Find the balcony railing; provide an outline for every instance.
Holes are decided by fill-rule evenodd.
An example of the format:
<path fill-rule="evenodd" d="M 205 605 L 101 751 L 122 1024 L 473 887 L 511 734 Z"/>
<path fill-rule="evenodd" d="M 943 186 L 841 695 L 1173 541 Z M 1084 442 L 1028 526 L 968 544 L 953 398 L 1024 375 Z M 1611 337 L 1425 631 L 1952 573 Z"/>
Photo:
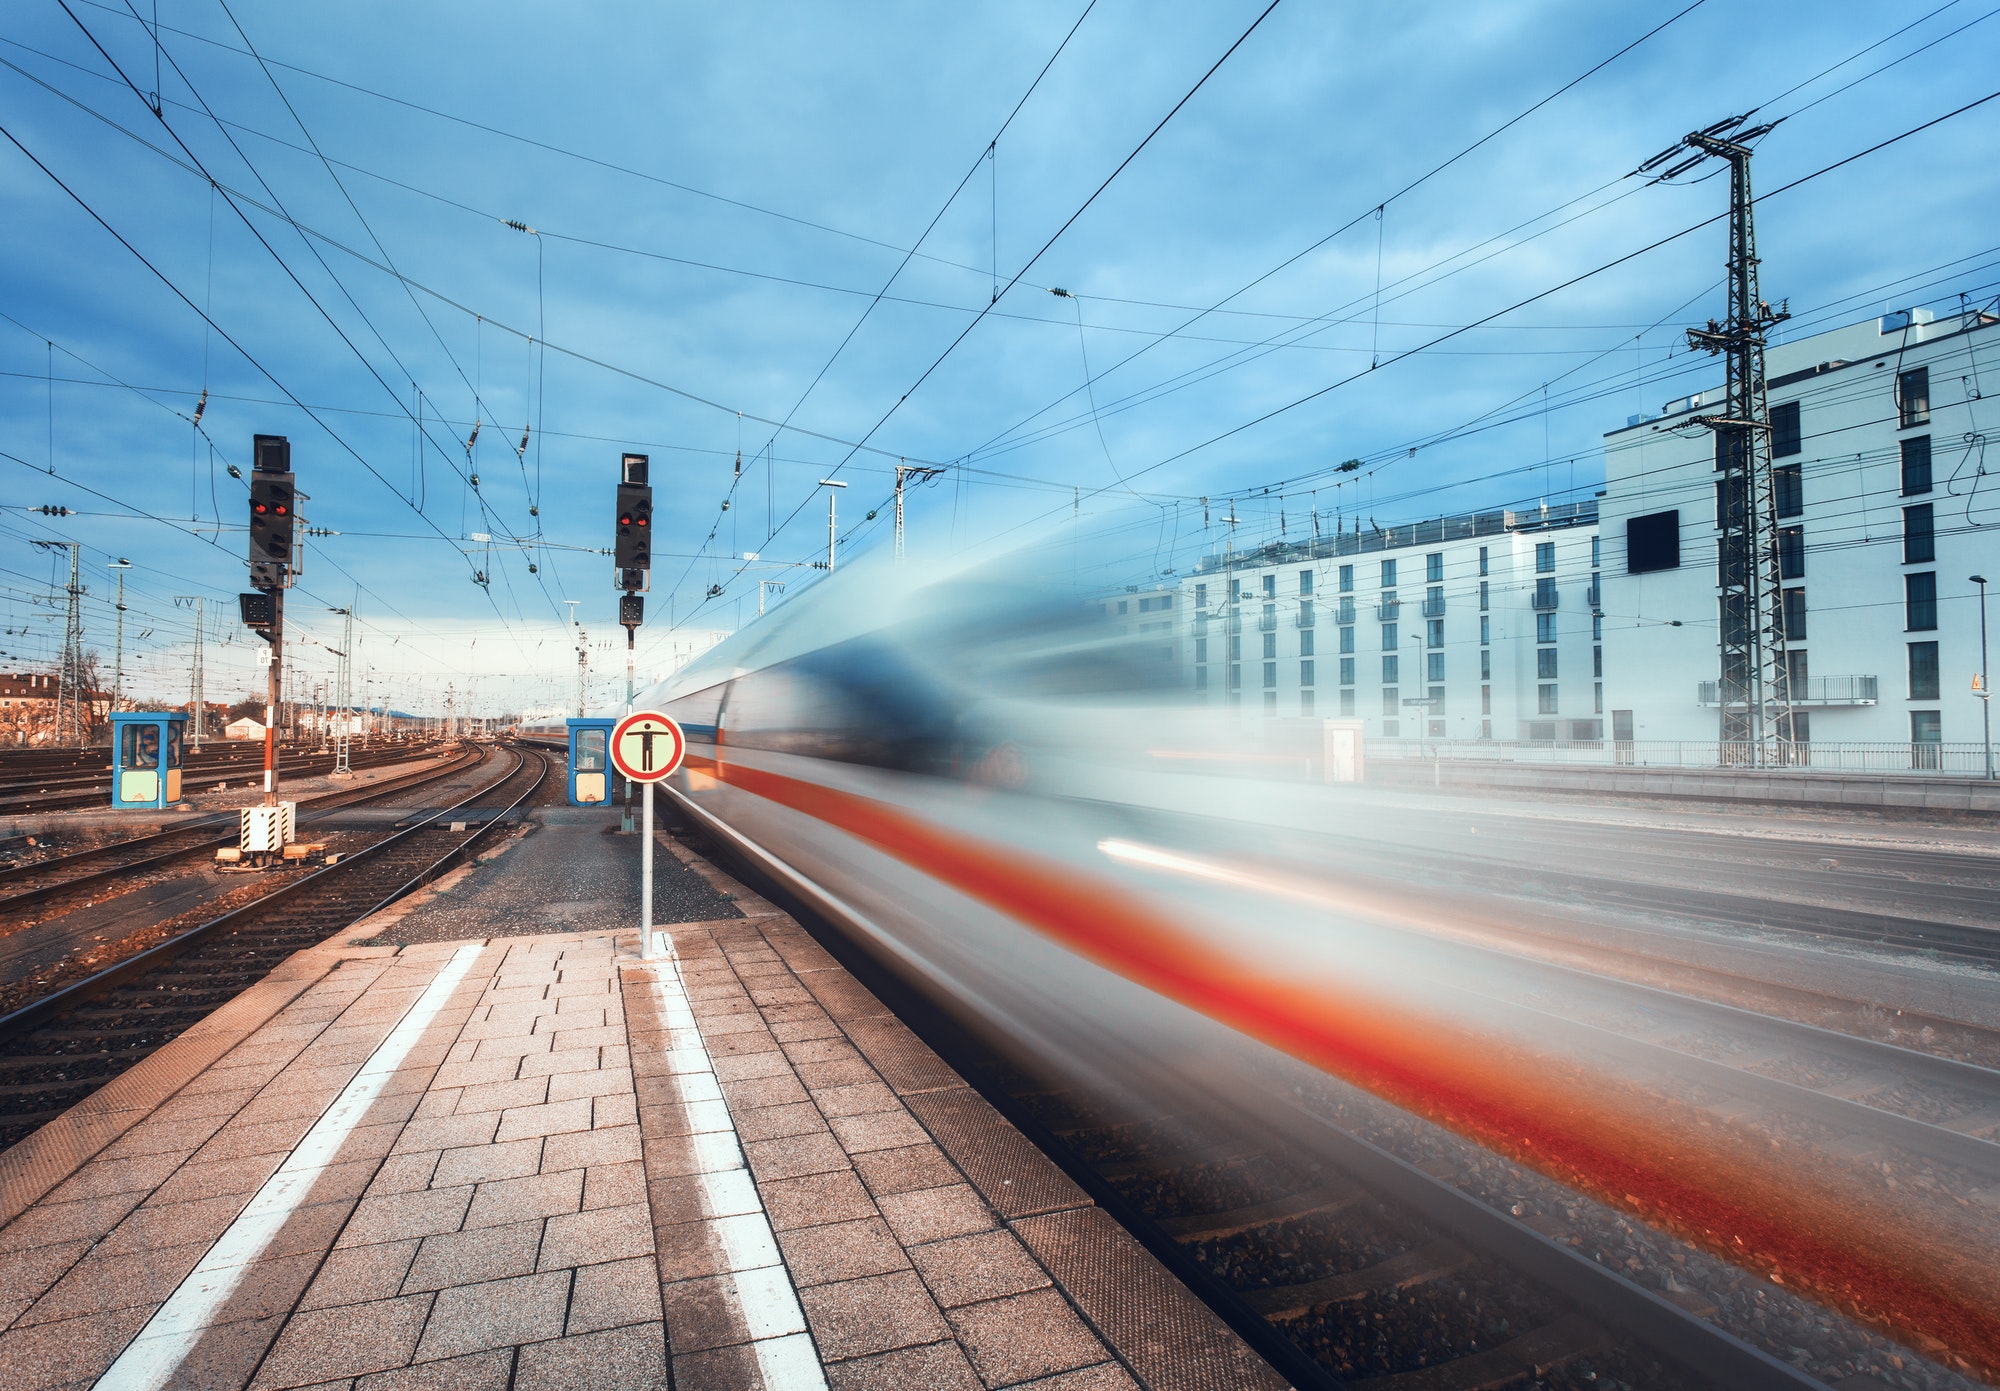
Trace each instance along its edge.
<path fill-rule="evenodd" d="M 1879 704 L 1879 677 L 1872 675 L 1810 677 L 1792 684 L 1790 699 L 1792 706 L 1866 706 Z M 1697 705 L 1712 707 L 1720 704 L 1724 689 L 1722 682 L 1711 680 L 1698 683 Z M 1744 690 L 1733 683 L 1728 691 L 1735 705 L 1747 699 Z"/>
<path fill-rule="evenodd" d="M 1559 607 L 1559 592 L 1552 586 L 1545 588 L 1538 586 L 1531 598 L 1531 604 L 1534 611 L 1541 612 L 1553 612 Z"/>
<path fill-rule="evenodd" d="M 1398 620 L 1400 611 L 1400 601 L 1388 601 L 1378 604 L 1375 608 L 1375 614 L 1378 621 L 1391 622 Z"/>
<path fill-rule="evenodd" d="M 1601 588 L 1599 584 L 1593 583 L 1588 589 L 1586 595 L 1588 607 L 1594 612 L 1600 612 L 1602 607 L 1601 598 Z"/>
<path fill-rule="evenodd" d="M 1258 628 L 1260 632 L 1276 632 L 1278 625 L 1276 613 L 1266 613 L 1259 616 Z"/>
<path fill-rule="evenodd" d="M 1295 626 L 1300 629 L 1311 629 L 1316 627 L 1316 607 L 1311 601 L 1302 602 L 1295 617 Z"/>
<path fill-rule="evenodd" d="M 1336 615 L 1336 621 L 1340 626 L 1351 625 L 1356 621 L 1355 602 L 1350 598 L 1344 598 L 1339 603 Z"/>
<path fill-rule="evenodd" d="M 1423 601 L 1422 608 L 1423 617 L 1430 619 L 1443 617 L 1445 612 L 1445 602 L 1442 597 L 1436 598 L 1427 598 Z"/>

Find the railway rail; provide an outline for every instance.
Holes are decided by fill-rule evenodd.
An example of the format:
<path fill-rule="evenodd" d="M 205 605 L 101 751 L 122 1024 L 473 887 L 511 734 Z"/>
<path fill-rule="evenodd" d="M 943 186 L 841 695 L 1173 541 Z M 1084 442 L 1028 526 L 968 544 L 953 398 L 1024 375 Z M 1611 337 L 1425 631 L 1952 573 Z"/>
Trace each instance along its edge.
<path fill-rule="evenodd" d="M 202 854 L 236 839 L 239 817 L 234 812 L 207 816 L 161 831 L 125 838 L 43 859 L 0 868 L 0 919 L 52 898 L 98 887 L 111 881 Z M 476 766 L 483 758 L 476 748 L 465 748 L 446 763 L 366 785 L 299 797 L 302 826 L 327 811 L 369 802 L 446 779 Z"/>
<path fill-rule="evenodd" d="M 108 751 L 92 750 L 86 762 L 39 773 L 31 769 L 23 775 L 0 762 L 0 815 L 14 815 L 108 804 L 110 768 Z M 255 753 L 230 750 L 225 754 L 186 761 L 183 765 L 183 790 L 191 791 L 262 776 L 261 745 Z M 421 754 L 434 745 L 388 744 L 350 751 L 350 767 L 365 768 L 403 761 Z M 332 751 L 287 751 L 280 753 L 285 773 L 292 776 L 316 776 L 332 771 L 336 756 Z"/>
<path fill-rule="evenodd" d="M 0 1019 L 0 1147 L 10 1145 L 142 1059 L 248 987 L 288 956 L 359 921 L 465 861 L 542 786 L 551 762 L 538 750 L 495 751 L 493 759 L 513 759 L 512 766 L 487 786 L 328 866 L 277 885 L 270 891 Z"/>

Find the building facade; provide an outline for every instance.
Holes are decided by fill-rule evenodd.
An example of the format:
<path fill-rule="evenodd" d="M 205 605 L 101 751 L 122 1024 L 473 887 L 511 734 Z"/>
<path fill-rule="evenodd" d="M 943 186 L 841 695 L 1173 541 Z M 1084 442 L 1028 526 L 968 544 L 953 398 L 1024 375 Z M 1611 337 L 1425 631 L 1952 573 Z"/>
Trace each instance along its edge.
<path fill-rule="evenodd" d="M 1597 505 L 1592 502 L 1526 511 L 1482 512 L 1207 557 L 1179 586 L 1180 658 L 1197 700 L 1264 715 L 1359 718 L 1372 738 L 1590 740 L 1604 738 L 1598 582 Z"/>
<path fill-rule="evenodd" d="M 1986 312 L 1936 318 L 1916 309 L 1769 348 L 1767 367 L 1787 669 L 1799 741 L 1922 745 L 1980 739 L 1980 702 L 1971 681 L 1981 667 L 1978 574 L 2000 578 L 2000 451 L 1987 463 L 1985 432 L 2000 424 L 2000 404 L 1986 406 L 1980 382 L 2000 389 L 2000 322 Z M 1647 740 L 1717 740 L 1720 626 L 1719 509 L 1725 505 L 1713 431 L 1684 422 L 1715 409 L 1723 394 L 1718 388 L 1667 403 L 1658 419 L 1638 417 L 1605 437 L 1603 641 L 1611 738 Z"/>

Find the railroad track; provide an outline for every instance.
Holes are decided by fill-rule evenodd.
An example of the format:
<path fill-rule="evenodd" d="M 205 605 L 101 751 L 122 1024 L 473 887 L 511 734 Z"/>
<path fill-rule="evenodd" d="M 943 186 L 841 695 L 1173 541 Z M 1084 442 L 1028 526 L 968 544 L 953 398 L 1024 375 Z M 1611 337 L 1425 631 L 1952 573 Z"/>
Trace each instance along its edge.
<path fill-rule="evenodd" d="M 166 830 L 120 840 L 37 861 L 0 868 L 0 920 L 52 898 L 97 888 L 116 880 L 206 852 L 237 839 L 239 818 L 234 811 L 202 817 Z M 371 784 L 298 798 L 302 826 L 326 811 L 373 801 L 454 776 L 479 764 L 484 756 L 477 748 L 466 748 L 447 763 Z"/>
<path fill-rule="evenodd" d="M 11 771 L 0 766 L 0 816 L 109 804 L 110 774 L 109 751 L 91 750 L 91 760 L 78 771 L 62 771 L 43 776 L 12 776 Z M 261 752 L 253 755 L 232 753 L 220 759 L 191 760 L 183 765 L 183 789 L 188 791 L 262 777 Z M 350 767 L 365 768 L 403 761 L 426 752 L 434 745 L 381 745 L 350 753 Z M 288 750 L 281 754 L 283 772 L 293 776 L 318 776 L 332 770 L 336 756 L 331 752 L 297 752 Z"/>
<path fill-rule="evenodd" d="M 1355 833 L 1313 838 L 1305 852 L 1321 871 L 1330 865 L 1374 877 L 1385 863 L 1407 870 L 1416 882 L 1452 883 L 1500 895 L 1614 909 L 1624 913 L 1831 939 L 1895 951 L 1983 962 L 2000 961 L 2000 937 L 1993 906 L 2000 897 L 2000 857 L 1939 851 L 1852 847 L 1770 839 L 1664 833 L 1620 836 L 1566 828 L 1563 840 L 1532 837 L 1481 821 L 1478 835 L 1441 835 L 1435 819 L 1408 843 L 1383 837 L 1379 820 Z M 1620 870 L 1617 876 L 1551 865 L 1554 856 L 1572 859 L 1593 855 Z"/>
<path fill-rule="evenodd" d="M 0 1147 L 11 1145 L 213 1012 L 296 951 L 324 940 L 463 862 L 542 785 L 551 761 L 539 752 L 515 750 L 513 767 L 488 786 L 325 868 L 278 884 L 273 890 L 0 1019 Z"/>

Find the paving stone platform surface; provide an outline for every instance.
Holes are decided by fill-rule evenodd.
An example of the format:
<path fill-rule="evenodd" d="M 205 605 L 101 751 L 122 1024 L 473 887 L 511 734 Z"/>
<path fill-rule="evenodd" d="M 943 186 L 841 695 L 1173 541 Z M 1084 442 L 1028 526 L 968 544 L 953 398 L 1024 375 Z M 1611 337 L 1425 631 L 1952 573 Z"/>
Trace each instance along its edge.
<path fill-rule="evenodd" d="M 1279 1379 L 789 918 L 676 845 L 669 848 L 744 915 L 673 927 L 671 960 L 642 962 L 634 933 L 564 933 L 364 947 L 365 929 L 307 952 L 153 1058 L 0 1158 L 0 1388 L 513 1389 L 1039 1388 L 1048 1391 L 1283 1386 Z"/>

